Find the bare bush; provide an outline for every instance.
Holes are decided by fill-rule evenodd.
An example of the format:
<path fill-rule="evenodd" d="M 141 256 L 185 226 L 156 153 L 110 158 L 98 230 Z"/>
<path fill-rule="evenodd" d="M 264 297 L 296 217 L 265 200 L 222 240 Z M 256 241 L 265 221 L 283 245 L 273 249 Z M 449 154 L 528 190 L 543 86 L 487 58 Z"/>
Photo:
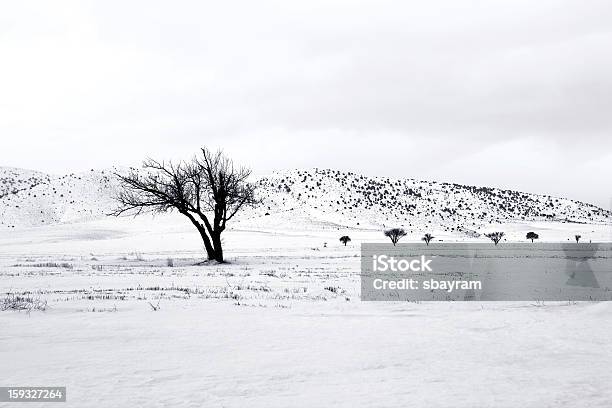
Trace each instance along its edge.
<path fill-rule="evenodd" d="M 32 297 L 31 295 L 11 293 L 7 293 L 3 298 L 0 298 L 0 311 L 5 311 L 10 310 L 31 312 L 32 310 L 36 310 L 45 311 L 47 307 L 47 301 Z"/>
<path fill-rule="evenodd" d="M 400 228 L 395 228 L 388 230 L 384 231 L 384 235 L 390 238 L 390 239 L 394 246 L 396 245 L 399 240 L 403 237 L 407 235 L 407 234 L 404 229 Z"/>
<path fill-rule="evenodd" d="M 503 232 L 492 232 L 484 235 L 488 238 L 497 246 L 498 244 L 505 235 L 505 233 Z"/>

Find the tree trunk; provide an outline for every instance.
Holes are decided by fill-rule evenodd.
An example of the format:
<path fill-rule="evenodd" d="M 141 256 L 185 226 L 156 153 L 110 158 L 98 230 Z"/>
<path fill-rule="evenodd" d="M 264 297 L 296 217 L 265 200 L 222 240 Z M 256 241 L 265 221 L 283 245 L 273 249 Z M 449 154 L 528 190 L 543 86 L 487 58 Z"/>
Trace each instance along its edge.
<path fill-rule="evenodd" d="M 187 212 L 182 212 L 182 214 L 188 217 L 192 223 L 197 229 L 199 233 L 204 244 L 205 250 L 206 250 L 208 259 L 211 260 L 217 259 L 215 257 L 215 252 L 213 246 L 210 239 L 207 234 L 206 227 L 196 220 L 192 215 Z"/>
<path fill-rule="evenodd" d="M 212 238 L 213 250 L 214 256 L 213 254 L 213 259 L 217 261 L 218 262 L 222 263 L 224 262 L 222 245 L 221 240 L 221 233 L 217 231 L 213 231 L 211 238 Z"/>
<path fill-rule="evenodd" d="M 200 225 L 199 224 L 198 229 L 198 230 L 201 236 L 207 255 L 208 260 L 214 260 L 215 258 L 215 252 L 210 240 L 206 232 L 206 229 Z"/>

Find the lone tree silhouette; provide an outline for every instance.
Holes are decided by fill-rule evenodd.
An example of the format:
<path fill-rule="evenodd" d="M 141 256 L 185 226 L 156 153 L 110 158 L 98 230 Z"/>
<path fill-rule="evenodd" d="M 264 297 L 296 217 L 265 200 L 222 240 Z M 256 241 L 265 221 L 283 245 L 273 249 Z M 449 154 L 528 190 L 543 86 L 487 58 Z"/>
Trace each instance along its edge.
<path fill-rule="evenodd" d="M 526 236 L 526 239 L 531 240 L 533 244 L 534 240 L 539 239 L 539 235 L 537 233 L 533 232 L 528 232 Z"/>
<path fill-rule="evenodd" d="M 340 237 L 340 239 L 339 239 L 344 245 L 344 246 L 348 245 L 346 244 L 351 241 L 351 239 L 350 237 L 345 235 L 345 236 Z"/>
<path fill-rule="evenodd" d="M 131 169 L 127 174 L 115 173 L 122 185 L 116 198 L 120 206 L 110 215 L 118 216 L 125 214 L 137 215 L 148 212 L 161 213 L 175 210 L 189 219 L 199 232 L 209 260 L 224 262 L 221 235 L 229 221 L 245 206 L 255 206 L 258 202 L 255 197 L 255 187 L 246 181 L 251 173 L 250 169 L 234 166 L 233 162 L 220 151 L 213 153 L 206 148 L 202 148 L 200 153 L 190 160 L 174 163 L 148 159 L 143 162 L 142 170 Z"/>
<path fill-rule="evenodd" d="M 580 239 L 581 239 L 581 235 L 575 235 L 575 239 L 578 244 Z"/>
<path fill-rule="evenodd" d="M 496 247 L 506 233 L 502 232 L 492 232 L 484 235 L 494 242 L 494 243 Z"/>
<path fill-rule="evenodd" d="M 430 233 L 426 233 L 421 239 L 425 242 L 427 246 L 428 246 L 431 240 L 433 240 L 434 236 L 433 237 Z"/>
<path fill-rule="evenodd" d="M 404 229 L 400 228 L 395 228 L 388 230 L 384 231 L 384 235 L 390 238 L 390 239 L 394 246 L 396 245 L 399 240 L 403 237 L 407 235 L 407 234 Z"/>

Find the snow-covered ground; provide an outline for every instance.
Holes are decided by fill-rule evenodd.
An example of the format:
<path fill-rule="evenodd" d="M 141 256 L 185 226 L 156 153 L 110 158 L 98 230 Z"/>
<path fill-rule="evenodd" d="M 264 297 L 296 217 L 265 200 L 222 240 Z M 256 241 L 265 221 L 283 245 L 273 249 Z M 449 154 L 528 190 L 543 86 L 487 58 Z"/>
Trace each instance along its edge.
<path fill-rule="evenodd" d="M 397 303 L 359 301 L 359 246 L 361 242 L 385 242 L 380 230 L 324 228 L 291 229 L 249 228 L 239 223 L 224 236 L 228 265 L 197 265 L 202 259 L 201 242 L 192 227 L 175 215 L 129 219 L 104 218 L 86 222 L 4 230 L 0 234 L 0 293 L 22 294 L 47 303 L 46 311 L 0 312 L 0 385 L 67 386 L 68 407 L 304 407 L 327 406 L 364 407 L 609 407 L 612 400 L 611 303 L 451 302 Z M 523 240 L 527 230 L 543 231 L 543 240 L 564 242 L 580 232 L 585 240 L 609 241 L 610 226 L 527 222 L 496 226 L 514 240 Z M 346 233 L 353 238 L 346 248 L 337 239 Z"/>

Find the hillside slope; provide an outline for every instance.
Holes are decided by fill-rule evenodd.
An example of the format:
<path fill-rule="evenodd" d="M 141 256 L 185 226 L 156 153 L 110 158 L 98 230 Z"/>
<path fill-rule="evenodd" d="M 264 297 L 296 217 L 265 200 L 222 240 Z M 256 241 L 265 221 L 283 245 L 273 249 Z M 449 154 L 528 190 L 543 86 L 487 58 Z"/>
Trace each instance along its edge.
<path fill-rule="evenodd" d="M 573 200 L 501 189 L 406 179 L 371 177 L 333 170 L 311 169 L 278 172 L 255 180 L 262 203 L 258 208 L 246 210 L 237 220 L 233 227 L 244 229 L 335 229 L 342 228 L 377 229 L 394 226 L 428 228 L 460 235 L 477 236 L 480 228 L 486 225 L 517 221 L 550 221 L 593 224 L 609 223 L 612 217 L 610 212 L 593 205 Z M 18 170 L 12 169 L 12 178 L 19 181 L 14 184 L 6 183 L 11 193 L 0 198 L 0 227 L 11 228 L 88 220 L 103 217 L 116 206 L 112 198 L 119 185 L 112 173 L 115 169 L 54 177 L 25 172 L 21 176 Z"/>
<path fill-rule="evenodd" d="M 7 167 L 0 167 L 0 198 L 1 198 L 10 194 L 15 194 L 22 190 L 33 188 L 37 185 L 49 182 L 52 177 L 40 172 L 22 169 Z"/>
<path fill-rule="evenodd" d="M 110 171 L 92 171 L 79 174 L 73 173 L 61 176 L 44 176 L 42 182 L 35 183 L 0 198 L 0 227 L 6 227 L 11 228 L 25 226 L 47 225 L 56 223 L 81 221 L 104 217 L 114 205 L 112 197 L 118 185 L 114 177 Z M 16 176 L 14 180 L 24 180 L 27 176 Z"/>
<path fill-rule="evenodd" d="M 471 235 L 481 226 L 518 221 L 549 221 L 594 224 L 609 223 L 612 216 L 610 212 L 593 205 L 574 200 L 493 188 L 415 180 L 372 177 L 333 170 L 314 169 L 309 171 L 299 170 L 282 172 L 257 180 L 265 203 L 256 213 L 268 213 L 272 220 L 282 214 L 284 219 L 290 219 L 297 224 L 303 223 L 360 228 L 376 228 L 398 226 L 407 228 L 429 226 L 435 229 Z"/>

